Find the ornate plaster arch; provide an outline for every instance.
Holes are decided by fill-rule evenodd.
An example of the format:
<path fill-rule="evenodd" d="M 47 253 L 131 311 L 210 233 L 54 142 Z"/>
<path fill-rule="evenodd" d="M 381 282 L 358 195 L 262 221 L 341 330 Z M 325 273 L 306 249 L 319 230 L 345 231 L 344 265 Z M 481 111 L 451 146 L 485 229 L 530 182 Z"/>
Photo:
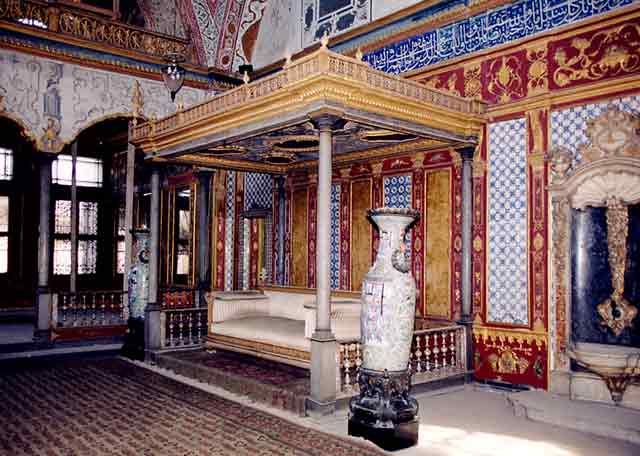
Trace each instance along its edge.
<path fill-rule="evenodd" d="M 175 111 L 177 105 L 189 106 L 203 100 L 207 92 L 185 86 L 178 95 L 176 105 L 170 102 L 167 91 L 162 82 L 60 62 L 23 53 L 1 49 L 0 54 L 0 92 L 3 114 L 22 125 L 28 137 L 36 143 L 36 148 L 43 152 L 58 153 L 82 131 L 93 124 L 106 119 L 120 116 L 129 117 L 135 116 L 147 118 L 165 116 Z"/>

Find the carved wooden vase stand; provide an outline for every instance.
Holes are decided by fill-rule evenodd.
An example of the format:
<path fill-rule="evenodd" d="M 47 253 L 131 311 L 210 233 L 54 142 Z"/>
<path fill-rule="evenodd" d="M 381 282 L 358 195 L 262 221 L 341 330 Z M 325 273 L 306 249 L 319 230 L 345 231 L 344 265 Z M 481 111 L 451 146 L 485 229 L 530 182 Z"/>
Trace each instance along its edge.
<path fill-rule="evenodd" d="M 362 288 L 361 334 L 363 360 L 358 379 L 360 394 L 350 400 L 348 434 L 356 436 L 361 436 L 387 450 L 395 450 L 415 445 L 418 440 L 418 402 L 410 396 L 411 374 L 408 366 L 414 326 L 416 287 L 402 249 L 404 233 L 418 217 L 418 212 L 411 209 L 381 208 L 369 211 L 369 216 L 379 229 L 380 237 L 378 253 L 374 264 L 365 277 Z"/>

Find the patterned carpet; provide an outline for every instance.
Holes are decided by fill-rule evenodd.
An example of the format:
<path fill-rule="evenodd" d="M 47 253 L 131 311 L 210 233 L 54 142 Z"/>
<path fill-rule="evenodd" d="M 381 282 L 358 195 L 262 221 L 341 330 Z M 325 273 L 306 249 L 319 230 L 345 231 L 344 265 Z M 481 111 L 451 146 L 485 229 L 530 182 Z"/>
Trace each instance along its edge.
<path fill-rule="evenodd" d="M 230 391 L 250 398 L 268 405 L 293 412 L 303 416 L 305 412 L 305 401 L 310 392 L 310 374 L 308 370 L 246 355 L 219 350 L 212 352 L 199 350 L 186 352 L 178 352 L 163 354 L 158 357 L 158 365 L 203 382 L 218 386 Z"/>
<path fill-rule="evenodd" d="M 199 390 L 115 358 L 0 364 L 0 453 L 15 456 L 30 455 L 231 455 L 332 455 L 381 455 L 379 451 L 368 446 L 310 429 Z"/>

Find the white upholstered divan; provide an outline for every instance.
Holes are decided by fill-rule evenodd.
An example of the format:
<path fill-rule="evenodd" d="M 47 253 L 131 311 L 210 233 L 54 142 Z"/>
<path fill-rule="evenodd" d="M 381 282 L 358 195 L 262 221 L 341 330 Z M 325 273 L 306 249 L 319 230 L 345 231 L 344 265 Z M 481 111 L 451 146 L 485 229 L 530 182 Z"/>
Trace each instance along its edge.
<path fill-rule="evenodd" d="M 315 303 L 315 295 L 308 292 L 291 291 L 283 289 L 268 289 L 261 292 L 217 292 L 209 294 L 209 325 L 206 346 L 246 353 L 303 367 L 309 367 L 310 359 L 310 339 L 315 329 L 316 312 Z M 338 341 L 360 339 L 360 299 L 333 297 L 331 307 L 331 328 Z"/>

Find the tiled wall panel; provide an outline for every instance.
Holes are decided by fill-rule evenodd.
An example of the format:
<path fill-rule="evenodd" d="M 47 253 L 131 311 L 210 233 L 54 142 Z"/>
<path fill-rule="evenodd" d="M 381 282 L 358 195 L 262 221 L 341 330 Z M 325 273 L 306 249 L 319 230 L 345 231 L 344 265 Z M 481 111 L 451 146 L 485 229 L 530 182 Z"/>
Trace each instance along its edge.
<path fill-rule="evenodd" d="M 489 168 L 488 195 L 489 226 L 488 241 L 489 247 L 488 282 L 488 322 L 524 325 L 529 323 L 528 307 L 527 230 L 527 197 L 526 124 L 524 119 L 516 119 L 491 124 L 489 128 L 489 151 L 488 164 Z"/>

